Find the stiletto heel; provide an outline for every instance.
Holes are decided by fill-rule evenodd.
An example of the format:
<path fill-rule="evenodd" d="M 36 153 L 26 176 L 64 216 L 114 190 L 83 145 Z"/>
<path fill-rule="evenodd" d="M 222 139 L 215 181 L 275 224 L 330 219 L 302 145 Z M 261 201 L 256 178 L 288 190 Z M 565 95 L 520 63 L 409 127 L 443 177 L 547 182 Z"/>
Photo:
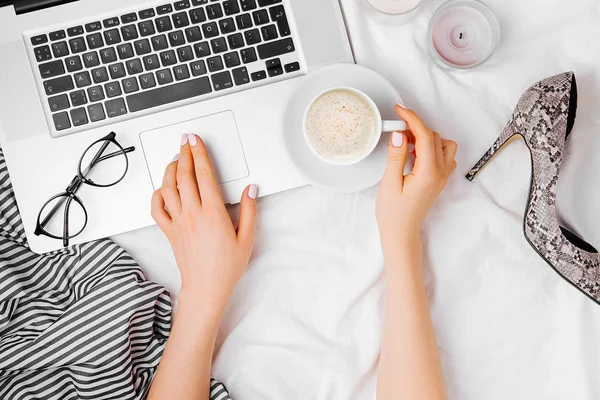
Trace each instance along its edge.
<path fill-rule="evenodd" d="M 523 227 L 526 240 L 547 263 L 562 277 L 600 305 L 600 257 L 598 251 L 591 245 L 567 229 L 559 225 L 555 207 L 557 183 L 564 152 L 565 143 L 574 126 L 577 106 L 577 87 L 575 77 L 572 71 L 549 78 L 537 83 L 525 92 L 519 101 L 509 122 L 497 141 L 465 177 L 472 181 L 494 157 L 501 150 L 515 138 L 523 137 L 530 152 L 532 163 L 532 174 L 528 200 L 524 218 Z"/>

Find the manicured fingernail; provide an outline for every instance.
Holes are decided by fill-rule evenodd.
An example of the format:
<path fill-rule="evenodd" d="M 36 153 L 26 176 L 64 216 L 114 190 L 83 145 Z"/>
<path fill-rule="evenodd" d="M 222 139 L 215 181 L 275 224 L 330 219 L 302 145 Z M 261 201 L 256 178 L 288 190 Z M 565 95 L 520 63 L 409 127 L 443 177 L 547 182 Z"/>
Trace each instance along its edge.
<path fill-rule="evenodd" d="M 183 134 L 181 140 L 181 146 L 183 146 L 188 143 L 189 137 L 187 134 Z"/>
<path fill-rule="evenodd" d="M 252 199 L 256 199 L 257 197 L 258 192 L 258 188 L 256 185 L 252 184 L 251 184 L 248 191 L 248 196 Z"/>
<path fill-rule="evenodd" d="M 404 143 L 404 136 L 401 132 L 395 131 L 392 136 L 392 145 L 397 148 L 402 147 Z"/>
<path fill-rule="evenodd" d="M 195 134 L 188 134 L 189 140 L 189 142 L 191 146 L 195 146 L 197 143 L 197 138 Z"/>
<path fill-rule="evenodd" d="M 180 156 L 180 154 L 176 154 L 171 162 L 174 162 L 179 160 Z"/>
<path fill-rule="evenodd" d="M 398 106 L 404 109 L 408 108 L 399 100 L 397 103 Z"/>

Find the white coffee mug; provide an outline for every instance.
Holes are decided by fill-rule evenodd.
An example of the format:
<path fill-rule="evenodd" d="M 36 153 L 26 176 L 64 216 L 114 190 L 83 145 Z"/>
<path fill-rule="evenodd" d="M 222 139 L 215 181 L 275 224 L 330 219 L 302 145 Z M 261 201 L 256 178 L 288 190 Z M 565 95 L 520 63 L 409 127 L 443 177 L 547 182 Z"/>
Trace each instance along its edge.
<path fill-rule="evenodd" d="M 333 165 L 344 166 L 353 165 L 362 161 L 366 158 L 373 152 L 380 140 L 382 133 L 390 133 L 396 131 L 403 131 L 407 130 L 407 125 L 405 121 L 401 120 L 383 120 L 380 112 L 374 101 L 367 95 L 363 92 L 354 88 L 348 87 L 335 87 L 326 90 L 320 93 L 313 98 L 304 112 L 303 123 L 303 131 L 306 142 L 311 151 L 320 159 L 325 162 Z M 376 131 L 377 133 L 367 151 L 356 155 L 356 157 L 329 157 L 319 154 L 312 144 L 307 133 L 307 116 L 314 103 L 322 96 L 333 91 L 347 91 L 356 95 L 365 101 L 368 105 L 375 117 L 376 123 Z"/>

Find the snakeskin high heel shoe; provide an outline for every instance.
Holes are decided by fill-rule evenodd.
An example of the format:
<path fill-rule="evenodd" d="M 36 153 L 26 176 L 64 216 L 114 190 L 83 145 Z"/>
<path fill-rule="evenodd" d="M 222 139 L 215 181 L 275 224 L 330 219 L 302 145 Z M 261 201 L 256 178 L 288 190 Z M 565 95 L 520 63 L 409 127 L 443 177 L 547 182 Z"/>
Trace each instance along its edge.
<path fill-rule="evenodd" d="M 524 220 L 524 231 L 527 241 L 556 272 L 593 300 L 600 305 L 600 257 L 596 249 L 573 233 L 559 225 L 555 210 L 557 182 L 562 161 L 565 144 L 575 122 L 577 103 L 577 89 L 575 77 L 572 71 L 549 78 L 537 83 L 525 92 L 519 101 L 511 118 L 498 140 L 466 176 L 470 181 L 492 160 L 495 155 L 514 139 L 523 138 L 531 154 L 532 162 L 532 176 L 528 200 Z"/>

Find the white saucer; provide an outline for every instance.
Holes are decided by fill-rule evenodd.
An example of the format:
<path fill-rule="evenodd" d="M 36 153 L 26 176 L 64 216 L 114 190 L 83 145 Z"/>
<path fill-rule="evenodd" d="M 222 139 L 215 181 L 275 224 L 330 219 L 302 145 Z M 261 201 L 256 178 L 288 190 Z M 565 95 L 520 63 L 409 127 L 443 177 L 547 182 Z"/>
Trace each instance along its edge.
<path fill-rule="evenodd" d="M 328 190 L 339 192 L 354 192 L 366 189 L 380 182 L 385 168 L 389 134 L 383 134 L 375 150 L 364 160 L 357 164 L 349 166 L 335 166 L 324 162 L 313 153 L 306 142 L 302 129 L 305 109 L 315 96 L 327 89 L 342 86 L 353 87 L 365 93 L 372 98 L 378 107 L 384 120 L 395 120 L 399 119 L 395 112 L 395 104 L 402 99 L 391 83 L 377 73 L 367 68 L 353 64 L 336 64 L 323 67 L 305 76 L 292 90 L 284 104 L 280 122 L 280 138 L 289 160 L 301 176 L 310 184 Z"/>

